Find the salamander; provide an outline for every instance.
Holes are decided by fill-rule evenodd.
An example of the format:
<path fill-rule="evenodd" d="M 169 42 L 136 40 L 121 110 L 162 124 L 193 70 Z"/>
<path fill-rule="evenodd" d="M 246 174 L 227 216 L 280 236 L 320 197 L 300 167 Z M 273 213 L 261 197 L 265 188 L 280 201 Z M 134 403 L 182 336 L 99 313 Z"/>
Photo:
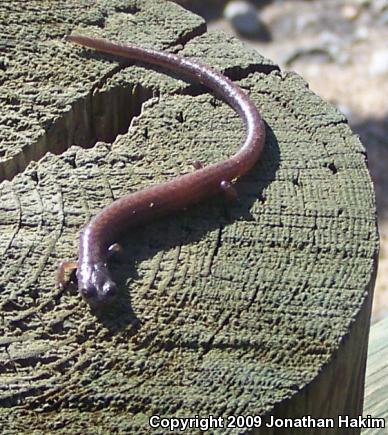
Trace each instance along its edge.
<path fill-rule="evenodd" d="M 181 175 L 169 181 L 151 186 L 119 198 L 104 208 L 84 227 L 80 234 L 78 262 L 63 262 L 58 269 L 58 285 L 64 288 L 66 271 L 71 270 L 75 272 L 79 292 L 85 301 L 93 308 L 100 307 L 112 302 L 117 292 L 117 286 L 111 276 L 108 266 L 111 254 L 117 246 L 116 242 L 123 233 L 131 227 L 159 217 L 185 209 L 189 206 L 221 192 L 233 194 L 233 181 L 249 171 L 260 157 L 265 143 L 265 127 L 264 122 L 254 104 L 242 89 L 221 73 L 210 67 L 188 58 L 170 53 L 132 45 L 117 44 L 106 40 L 78 35 L 67 35 L 64 40 L 102 52 L 158 66 L 198 81 L 213 91 L 234 109 L 241 117 L 245 127 L 245 137 L 239 150 L 227 160 L 206 166 L 196 164 L 196 170 L 191 173 Z"/>

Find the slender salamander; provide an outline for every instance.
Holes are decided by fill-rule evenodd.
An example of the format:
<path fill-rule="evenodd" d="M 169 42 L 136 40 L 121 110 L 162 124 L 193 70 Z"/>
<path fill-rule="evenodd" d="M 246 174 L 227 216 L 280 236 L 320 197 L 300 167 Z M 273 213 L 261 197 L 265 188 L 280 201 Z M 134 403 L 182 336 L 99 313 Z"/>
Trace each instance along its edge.
<path fill-rule="evenodd" d="M 259 158 L 265 142 L 265 128 L 264 123 L 255 106 L 243 90 L 222 74 L 210 67 L 189 59 L 169 53 L 135 46 L 118 44 L 100 39 L 77 35 L 71 35 L 64 37 L 67 41 L 107 53 L 155 65 L 197 80 L 212 90 L 233 108 L 242 118 L 245 128 L 245 138 L 241 147 L 230 159 L 204 167 L 197 165 L 197 170 L 191 173 L 179 176 L 167 182 L 151 186 L 140 191 L 126 195 L 107 206 L 91 220 L 81 232 L 78 263 L 72 262 L 63 262 L 58 269 L 58 286 L 65 287 L 65 271 L 75 270 L 80 294 L 92 307 L 102 306 L 112 301 L 117 291 L 116 283 L 112 279 L 108 269 L 108 263 L 112 250 L 121 233 L 130 227 L 160 216 L 184 209 L 188 206 L 223 191 L 230 194 L 234 190 L 230 182 L 249 171 Z"/>

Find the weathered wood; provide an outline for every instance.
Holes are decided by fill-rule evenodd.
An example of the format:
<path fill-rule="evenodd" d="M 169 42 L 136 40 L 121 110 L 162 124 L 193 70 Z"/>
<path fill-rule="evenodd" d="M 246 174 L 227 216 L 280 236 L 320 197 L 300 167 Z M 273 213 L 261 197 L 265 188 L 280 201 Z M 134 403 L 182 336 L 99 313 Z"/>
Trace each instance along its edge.
<path fill-rule="evenodd" d="M 388 429 L 388 338 L 388 317 L 372 326 L 370 333 L 366 374 L 365 390 L 364 409 L 364 416 L 370 415 L 373 418 L 381 418 L 385 419 L 385 429 L 378 428 L 377 426 L 368 428 L 362 431 L 362 435 L 371 435 L 385 433 Z"/>
<path fill-rule="evenodd" d="M 150 415 L 183 416 L 274 415 L 278 417 L 356 415 L 361 413 L 366 345 L 376 262 L 377 238 L 373 192 L 361 143 L 351 132 L 343 115 L 308 90 L 304 81 L 294 74 L 279 72 L 274 64 L 221 33 L 206 32 L 204 21 L 171 3 L 157 0 L 72 1 L 16 3 L 4 1 L 0 4 L 1 42 L 6 48 L 1 77 L 1 178 L 11 179 L 0 184 L 0 329 L 0 426 L 10 433 L 61 431 L 65 433 L 108 433 L 112 428 L 122 433 L 148 433 Z M 264 157 L 252 172 L 238 183 L 240 202 L 230 205 L 217 198 L 191 210 L 135 229 L 123 242 L 126 260 L 114 270 L 122 291 L 117 306 L 98 316 L 90 312 L 75 291 L 58 292 L 55 288 L 55 266 L 61 258 L 76 258 L 78 232 L 86 221 L 113 198 L 188 171 L 193 160 L 212 163 L 233 153 L 242 137 L 242 126 L 237 114 L 198 85 L 141 65 L 128 66 L 114 59 L 65 44 L 60 38 L 71 30 L 180 52 L 221 69 L 247 90 L 260 109 L 269 127 Z M 336 428 L 330 434 L 359 433 L 357 429 Z M 72 144 L 89 147 L 100 142 L 92 148 L 68 147 Z M 278 433 L 264 428 L 257 433 Z M 222 434 L 242 431 L 222 429 Z M 38 163 L 27 163 L 44 155 Z"/>

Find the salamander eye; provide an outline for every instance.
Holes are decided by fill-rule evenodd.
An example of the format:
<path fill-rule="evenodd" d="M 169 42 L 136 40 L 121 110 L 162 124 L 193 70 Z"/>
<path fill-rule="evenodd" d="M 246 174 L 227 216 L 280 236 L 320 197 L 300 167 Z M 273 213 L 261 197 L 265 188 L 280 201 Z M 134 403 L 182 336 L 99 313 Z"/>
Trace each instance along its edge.
<path fill-rule="evenodd" d="M 96 288 L 92 286 L 88 287 L 85 287 L 80 290 L 81 295 L 86 299 L 90 299 L 96 296 L 97 294 Z"/>
<path fill-rule="evenodd" d="M 103 286 L 103 292 L 105 296 L 111 297 L 115 296 L 117 292 L 117 288 L 116 284 L 112 281 L 107 281 L 109 282 L 105 282 Z"/>

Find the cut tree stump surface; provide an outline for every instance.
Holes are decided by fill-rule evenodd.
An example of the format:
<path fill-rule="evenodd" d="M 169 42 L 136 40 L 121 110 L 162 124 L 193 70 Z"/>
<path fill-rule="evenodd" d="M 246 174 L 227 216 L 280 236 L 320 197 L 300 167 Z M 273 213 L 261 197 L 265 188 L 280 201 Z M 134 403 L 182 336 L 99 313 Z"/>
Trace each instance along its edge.
<path fill-rule="evenodd" d="M 362 406 L 363 372 L 376 261 L 377 237 L 374 197 L 363 148 L 340 112 L 311 92 L 299 75 L 280 71 L 276 65 L 225 34 L 207 31 L 203 20 L 172 3 L 156 0 L 0 2 L 0 121 L 0 256 L 0 426 L 8 433 L 81 433 L 108 433 L 113 427 L 120 433 L 148 433 L 150 415 L 175 416 L 275 415 L 284 417 L 308 414 L 325 417 L 356 412 Z M 234 153 L 243 137 L 243 125 L 235 112 L 198 84 L 139 63 L 135 65 L 65 43 L 62 38 L 71 31 L 178 52 L 220 69 L 250 94 L 268 124 L 265 152 L 253 171 L 236 183 L 240 201 L 228 205 L 219 197 L 186 211 L 132 230 L 123 241 L 125 259 L 112 270 L 121 290 L 117 305 L 101 313 L 91 312 L 74 288 L 61 292 L 55 288 L 55 268 L 62 259 L 76 259 L 79 229 L 104 206 L 123 195 L 192 170 L 191 162 L 213 163 Z"/>

